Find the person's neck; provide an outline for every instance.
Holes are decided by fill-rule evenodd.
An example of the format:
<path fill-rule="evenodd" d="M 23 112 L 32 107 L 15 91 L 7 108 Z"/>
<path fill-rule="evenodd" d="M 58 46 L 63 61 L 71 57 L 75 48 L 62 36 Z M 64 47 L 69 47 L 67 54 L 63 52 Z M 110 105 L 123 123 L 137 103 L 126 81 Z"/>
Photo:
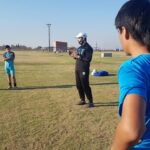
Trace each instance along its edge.
<path fill-rule="evenodd" d="M 131 57 L 136 57 L 142 54 L 148 54 L 149 52 L 147 47 L 139 44 L 134 44 L 129 48 L 130 50 Z"/>
<path fill-rule="evenodd" d="M 87 42 L 86 41 L 80 46 L 84 46 Z"/>

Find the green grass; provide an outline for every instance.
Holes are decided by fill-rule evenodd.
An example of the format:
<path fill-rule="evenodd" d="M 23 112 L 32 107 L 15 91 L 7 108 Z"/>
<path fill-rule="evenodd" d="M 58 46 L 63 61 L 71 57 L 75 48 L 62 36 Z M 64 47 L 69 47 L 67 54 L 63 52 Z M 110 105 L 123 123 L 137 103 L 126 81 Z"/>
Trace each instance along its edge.
<path fill-rule="evenodd" d="M 19 90 L 7 90 L 7 80 L 3 68 L 4 64 L 1 60 L 0 71 L 1 76 L 0 79 L 0 150 L 105 150 L 109 149 L 111 144 L 113 135 L 118 121 L 117 108 L 118 91 L 117 76 L 117 72 L 119 65 L 128 58 L 122 53 L 113 53 L 113 58 L 100 58 L 100 53 L 94 53 L 93 60 L 91 64 L 91 69 L 106 70 L 108 71 L 113 75 L 105 77 L 94 77 L 90 76 L 90 82 L 96 107 L 91 109 L 85 108 L 85 106 L 80 106 L 76 105 L 79 99 L 75 85 L 74 66 L 75 61 L 66 54 L 56 54 L 43 52 L 16 52 L 16 58 L 15 62 L 16 70 L 16 74 Z M 2 50 L 0 55 L 2 61 Z"/>

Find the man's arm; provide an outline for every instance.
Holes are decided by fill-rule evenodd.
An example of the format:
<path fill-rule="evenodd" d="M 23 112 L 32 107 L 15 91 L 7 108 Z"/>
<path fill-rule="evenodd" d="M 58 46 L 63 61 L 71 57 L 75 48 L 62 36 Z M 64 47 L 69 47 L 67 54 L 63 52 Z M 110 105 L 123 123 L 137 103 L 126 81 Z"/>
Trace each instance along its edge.
<path fill-rule="evenodd" d="M 84 61 L 90 62 L 92 58 L 93 50 L 91 49 L 92 50 L 87 50 L 82 58 L 83 62 Z"/>
<path fill-rule="evenodd" d="M 15 53 L 13 52 L 12 60 L 13 59 L 14 61 L 15 57 Z"/>
<path fill-rule="evenodd" d="M 143 97 L 140 96 L 136 94 L 130 94 L 132 95 L 127 95 L 124 101 L 122 113 L 122 117 L 117 127 L 113 144 L 111 148 L 111 150 L 130 150 L 132 146 L 133 146 L 138 143 L 141 138 L 143 135 L 146 129 L 145 124 L 145 118 L 146 104 L 143 98 Z"/>
<path fill-rule="evenodd" d="M 11 60 L 13 58 L 9 57 L 10 58 L 3 57 L 4 61 Z"/>
<path fill-rule="evenodd" d="M 5 61 L 11 59 L 9 58 L 8 58 L 4 55 L 6 54 L 3 54 L 3 60 Z"/>
<path fill-rule="evenodd" d="M 4 54 L 3 57 L 4 61 L 10 60 L 14 60 L 15 58 L 15 54 L 13 53 L 14 54 L 10 57 L 6 57 Z"/>
<path fill-rule="evenodd" d="M 93 52 L 91 51 L 87 51 L 86 54 L 85 52 L 83 56 L 78 54 L 73 55 L 73 58 L 76 59 L 80 59 L 84 61 L 90 62 L 91 61 Z"/>

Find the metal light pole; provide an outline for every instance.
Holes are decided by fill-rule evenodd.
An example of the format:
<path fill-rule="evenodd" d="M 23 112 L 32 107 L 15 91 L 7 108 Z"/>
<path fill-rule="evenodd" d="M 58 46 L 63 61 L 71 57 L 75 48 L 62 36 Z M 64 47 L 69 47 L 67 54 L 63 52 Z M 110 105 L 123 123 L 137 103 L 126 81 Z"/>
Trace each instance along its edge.
<path fill-rule="evenodd" d="M 50 30 L 51 24 L 47 24 L 48 28 L 48 38 L 49 50 L 50 53 L 50 45 L 51 47 L 50 43 L 51 45 L 50 40 Z"/>
<path fill-rule="evenodd" d="M 97 52 L 98 48 L 98 45 L 96 41 L 96 45 L 95 49 Z"/>

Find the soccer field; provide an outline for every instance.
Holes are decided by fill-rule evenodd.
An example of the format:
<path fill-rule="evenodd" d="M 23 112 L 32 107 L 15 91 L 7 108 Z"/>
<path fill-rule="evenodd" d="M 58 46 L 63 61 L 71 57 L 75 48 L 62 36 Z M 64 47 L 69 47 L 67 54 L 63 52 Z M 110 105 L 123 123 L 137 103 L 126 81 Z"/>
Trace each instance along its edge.
<path fill-rule="evenodd" d="M 0 150 L 105 150 L 109 149 L 111 144 L 113 135 L 118 121 L 117 108 L 118 94 L 117 71 L 121 63 L 129 57 L 121 52 L 114 52 L 112 58 L 101 58 L 99 52 L 95 52 L 93 56 L 93 60 L 91 64 L 91 70 L 95 69 L 100 70 L 107 70 L 110 74 L 110 76 L 104 77 L 96 77 L 90 76 L 90 82 L 96 107 L 90 109 L 83 106 L 75 105 L 79 100 L 78 94 L 75 86 L 74 67 L 75 61 L 65 53 L 61 53 L 57 54 L 44 52 L 16 52 L 16 58 L 15 62 L 16 70 L 16 75 L 18 86 L 18 90 L 7 90 L 7 82 L 4 70 L 4 64 L 2 60 L 2 56 L 3 50 L 0 53 Z"/>

